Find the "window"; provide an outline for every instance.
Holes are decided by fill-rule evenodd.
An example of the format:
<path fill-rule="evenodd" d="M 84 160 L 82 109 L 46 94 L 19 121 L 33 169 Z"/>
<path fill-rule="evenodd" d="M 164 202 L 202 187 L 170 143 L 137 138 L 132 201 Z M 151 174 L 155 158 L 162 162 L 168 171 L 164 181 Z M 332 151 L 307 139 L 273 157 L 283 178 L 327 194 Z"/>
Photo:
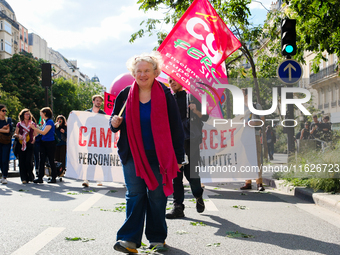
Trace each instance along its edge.
<path fill-rule="evenodd" d="M 12 54 L 12 46 L 10 42 L 6 41 L 5 42 L 5 51 L 10 54 Z"/>
<path fill-rule="evenodd" d="M 3 51 L 4 49 L 3 43 L 3 39 L 1 39 L 0 50 Z"/>
<path fill-rule="evenodd" d="M 338 60 L 337 59 L 337 55 L 335 53 L 333 58 L 334 60 L 334 64 L 336 64 Z"/>
<path fill-rule="evenodd" d="M 5 31 L 6 31 L 10 34 L 12 34 L 11 27 L 11 26 L 6 20 L 4 23 L 5 27 Z"/>
<path fill-rule="evenodd" d="M 0 24 L 0 30 L 3 30 L 3 21 L 1 21 Z"/>

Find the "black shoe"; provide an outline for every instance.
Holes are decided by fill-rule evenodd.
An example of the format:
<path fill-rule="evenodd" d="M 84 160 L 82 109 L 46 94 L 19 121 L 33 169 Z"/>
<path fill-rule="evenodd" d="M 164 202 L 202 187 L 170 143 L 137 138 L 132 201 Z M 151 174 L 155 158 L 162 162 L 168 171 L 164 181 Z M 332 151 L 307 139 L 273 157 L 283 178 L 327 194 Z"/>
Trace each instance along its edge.
<path fill-rule="evenodd" d="M 56 183 L 56 179 L 51 179 L 47 182 L 50 183 Z"/>
<path fill-rule="evenodd" d="M 196 209 L 198 213 L 202 213 L 205 209 L 205 206 L 202 196 L 198 198 L 196 198 Z"/>
<path fill-rule="evenodd" d="M 43 183 L 43 180 L 39 178 L 35 179 L 32 181 L 35 183 Z"/>
<path fill-rule="evenodd" d="M 185 217 L 184 212 L 184 205 L 174 205 L 174 206 L 171 212 L 166 214 L 165 217 L 168 219 L 172 219 L 181 218 Z"/>
<path fill-rule="evenodd" d="M 257 184 L 257 187 L 258 191 L 265 191 L 265 189 L 262 184 Z"/>
<path fill-rule="evenodd" d="M 243 186 L 239 188 L 241 189 L 239 190 L 243 190 L 252 189 L 252 187 L 251 183 L 248 183 Z"/>

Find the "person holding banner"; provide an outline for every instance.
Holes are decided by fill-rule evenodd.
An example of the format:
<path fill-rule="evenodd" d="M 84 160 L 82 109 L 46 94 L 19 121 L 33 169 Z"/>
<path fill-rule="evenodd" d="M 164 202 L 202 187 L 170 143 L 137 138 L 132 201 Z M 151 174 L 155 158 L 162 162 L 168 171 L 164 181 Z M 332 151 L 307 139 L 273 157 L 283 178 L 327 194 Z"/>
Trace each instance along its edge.
<path fill-rule="evenodd" d="M 45 120 L 45 121 L 41 130 L 32 124 L 30 126 L 35 132 L 42 135 L 41 139 L 40 150 L 40 160 L 39 173 L 37 178 L 32 182 L 37 183 L 43 183 L 43 177 L 45 174 L 45 168 L 46 158 L 48 158 L 52 171 L 51 175 L 51 179 L 47 183 L 56 183 L 57 171 L 54 160 L 56 145 L 54 134 L 55 134 L 55 127 L 54 123 L 52 119 L 53 114 L 51 109 L 49 107 L 45 107 L 40 110 L 40 114 L 41 118 Z"/>
<path fill-rule="evenodd" d="M 104 100 L 103 96 L 99 95 L 95 95 L 91 97 L 93 98 L 92 99 L 93 107 L 85 111 L 90 112 L 102 114 L 107 114 L 102 110 L 100 108 Z M 89 187 L 89 182 L 88 180 L 84 180 L 82 184 L 82 186 L 87 187 Z M 97 182 L 97 186 L 102 186 L 102 184 L 101 182 Z"/>
<path fill-rule="evenodd" d="M 127 67 L 135 79 L 134 83 L 123 90 L 117 96 L 109 124 L 112 131 L 116 132 L 120 131 L 120 137 L 118 143 L 118 153 L 122 162 L 125 181 L 127 190 L 126 195 L 126 220 L 117 233 L 117 241 L 113 249 L 125 253 L 138 253 L 137 248 L 141 247 L 141 242 L 145 220 L 145 234 L 150 243 L 150 247 L 159 250 L 165 249 L 165 240 L 167 236 L 167 227 L 165 217 L 167 198 L 173 191 L 172 180 L 176 177 L 184 157 L 184 134 L 177 104 L 169 88 L 157 81 L 156 77 L 161 73 L 162 59 L 158 51 L 150 54 L 144 54 L 128 59 Z"/>
<path fill-rule="evenodd" d="M 264 124 L 265 121 L 264 116 L 260 116 L 253 114 L 251 114 L 249 119 L 248 124 L 249 125 L 253 127 L 255 126 L 255 133 L 256 147 L 257 163 L 259 168 L 258 177 L 256 180 L 257 186 L 257 190 L 260 191 L 264 191 L 265 189 L 263 186 L 261 160 L 261 153 L 262 149 L 261 140 L 261 134 L 260 134 L 262 122 L 259 120 L 262 120 Z M 248 108 L 248 89 L 243 87 L 242 91 L 244 95 L 244 103 L 246 108 Z M 245 181 L 245 185 L 239 188 L 242 190 L 252 189 L 252 179 L 251 181 L 250 179 Z M 262 110 L 262 106 L 258 103 L 257 103 L 253 105 L 255 109 Z"/>
<path fill-rule="evenodd" d="M 197 99 L 191 96 L 190 100 L 190 95 L 183 89 L 182 85 L 169 76 L 168 80 L 179 108 L 182 122 L 184 129 L 188 128 L 189 137 L 186 137 L 184 145 L 186 155 L 188 156 L 189 160 L 188 164 L 183 165 L 180 172 L 178 172 L 177 177 L 173 180 L 174 190 L 173 199 L 174 197 L 174 206 L 171 212 L 165 215 L 167 219 L 184 218 L 184 197 L 183 174 L 185 175 L 190 184 L 191 190 L 193 195 L 196 199 L 196 208 L 197 212 L 201 213 L 205 210 L 205 205 L 202 197 L 203 191 L 200 178 L 198 174 L 195 170 L 195 166 L 199 166 L 200 151 L 199 146 L 202 141 L 202 131 L 203 121 L 207 121 L 210 116 L 201 114 L 201 104 Z M 191 137 L 190 127 L 188 124 L 199 127 L 198 133 L 197 137 Z"/>

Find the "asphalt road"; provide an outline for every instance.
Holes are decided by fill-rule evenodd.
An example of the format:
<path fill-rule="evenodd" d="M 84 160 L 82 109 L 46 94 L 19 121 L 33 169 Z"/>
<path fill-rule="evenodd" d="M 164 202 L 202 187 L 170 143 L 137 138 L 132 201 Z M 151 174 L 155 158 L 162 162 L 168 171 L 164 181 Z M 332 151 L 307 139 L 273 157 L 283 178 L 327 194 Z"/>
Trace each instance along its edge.
<path fill-rule="evenodd" d="M 220 183 L 218 184 L 207 184 L 205 189 L 206 209 L 204 213 L 198 214 L 189 188 L 187 188 L 185 218 L 173 220 L 167 220 L 168 226 L 168 236 L 167 240 L 168 250 L 164 254 L 172 255 L 199 254 L 197 255 L 235 254 L 340 254 L 340 216 L 327 210 L 299 199 L 268 188 L 266 192 L 260 193 L 254 190 L 245 192 L 239 191 L 240 183 Z M 21 184 L 19 177 L 9 178 L 8 185 L 0 185 L 0 213 L 1 225 L 0 254 L 43 254 L 88 255 L 99 254 L 121 254 L 111 249 L 116 239 L 116 232 L 122 224 L 125 218 L 124 208 L 125 198 L 125 189 L 122 183 L 104 183 L 101 187 L 92 182 L 90 187 L 85 189 L 81 185 L 81 181 L 66 178 L 56 184 Z M 145 249 L 138 249 L 141 254 L 150 252 Z M 171 209 L 172 197 L 168 202 Z M 144 236 L 143 243 L 148 244 Z"/>

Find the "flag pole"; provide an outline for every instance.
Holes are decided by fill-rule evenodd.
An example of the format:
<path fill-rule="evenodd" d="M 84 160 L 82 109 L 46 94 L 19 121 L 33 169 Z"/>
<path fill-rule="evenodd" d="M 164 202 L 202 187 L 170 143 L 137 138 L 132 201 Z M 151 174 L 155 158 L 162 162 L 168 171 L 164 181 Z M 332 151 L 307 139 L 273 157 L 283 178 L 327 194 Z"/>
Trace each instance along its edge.
<path fill-rule="evenodd" d="M 126 106 L 127 100 L 126 100 L 118 116 L 118 117 L 122 117 L 121 116 L 124 111 Z"/>

